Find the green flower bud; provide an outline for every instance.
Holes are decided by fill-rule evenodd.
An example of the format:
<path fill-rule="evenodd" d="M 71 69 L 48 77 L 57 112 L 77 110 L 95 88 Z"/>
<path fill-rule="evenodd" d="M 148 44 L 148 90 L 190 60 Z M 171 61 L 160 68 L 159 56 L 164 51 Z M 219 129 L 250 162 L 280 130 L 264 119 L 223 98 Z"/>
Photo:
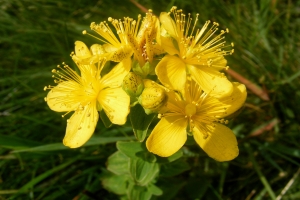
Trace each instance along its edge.
<path fill-rule="evenodd" d="M 139 102 L 145 110 L 146 114 L 151 114 L 149 113 L 157 112 L 164 106 L 167 101 L 167 96 L 165 91 L 163 88 L 153 85 L 155 86 L 150 87 L 146 87 L 143 91 L 138 100 Z"/>
<path fill-rule="evenodd" d="M 125 78 L 123 79 L 122 88 L 131 98 L 135 98 L 139 96 L 142 92 L 144 88 L 143 79 L 138 75 L 132 72 L 129 72 Z"/>
<path fill-rule="evenodd" d="M 158 61 L 153 61 L 151 64 L 148 62 L 145 63 L 144 66 L 140 66 L 140 64 L 139 63 L 133 64 L 132 71 L 133 69 L 133 72 L 139 75 L 144 78 L 148 76 L 149 75 L 155 75 L 155 66 L 157 65 Z"/>

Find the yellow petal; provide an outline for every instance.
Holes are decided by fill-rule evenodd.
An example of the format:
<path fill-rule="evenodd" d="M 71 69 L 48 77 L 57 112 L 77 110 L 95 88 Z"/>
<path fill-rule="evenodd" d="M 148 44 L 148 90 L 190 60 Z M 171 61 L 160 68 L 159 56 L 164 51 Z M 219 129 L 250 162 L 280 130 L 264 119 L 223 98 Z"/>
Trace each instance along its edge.
<path fill-rule="evenodd" d="M 185 110 L 186 102 L 182 100 L 180 99 L 182 99 L 179 95 L 179 94 L 173 91 L 168 91 L 170 92 L 167 92 L 168 97 L 167 106 L 168 110 L 169 110 L 176 113 L 181 113 Z"/>
<path fill-rule="evenodd" d="M 175 153 L 183 146 L 186 141 L 187 137 L 186 129 L 187 125 L 187 123 L 186 119 L 182 116 L 178 116 L 174 117 L 162 118 L 153 130 L 146 142 L 147 149 L 151 152 L 158 155 L 162 157 L 166 157 L 170 156 Z"/>
<path fill-rule="evenodd" d="M 157 75 L 159 79 L 166 87 L 170 87 L 175 90 L 183 91 L 185 86 L 186 80 L 186 66 L 184 62 L 179 58 L 175 56 L 166 55 L 157 65 L 155 70 Z"/>
<path fill-rule="evenodd" d="M 170 16 L 168 13 L 164 12 L 161 13 L 159 18 L 163 28 L 167 31 L 169 35 L 170 35 L 177 40 L 178 36 L 176 25 L 174 21 Z"/>
<path fill-rule="evenodd" d="M 118 50 L 118 48 L 110 44 L 104 44 L 102 47 L 104 48 L 105 52 L 114 52 Z"/>
<path fill-rule="evenodd" d="M 225 115 L 221 117 L 223 117 L 227 116 L 235 112 L 240 108 L 241 108 L 243 104 L 244 104 L 247 97 L 247 91 L 245 85 L 237 82 L 233 82 L 233 90 L 232 94 L 228 97 L 225 97 L 219 100 L 223 103 L 229 105 L 229 106 L 224 114 Z"/>
<path fill-rule="evenodd" d="M 94 55 L 101 55 L 106 53 L 106 52 L 103 46 L 99 44 L 93 44 L 90 48 L 91 54 Z"/>
<path fill-rule="evenodd" d="M 77 65 L 80 63 L 80 64 L 85 65 L 90 65 L 94 64 L 98 62 L 105 57 L 106 57 L 110 54 L 108 52 L 107 54 L 103 46 L 99 44 L 93 44 L 90 48 L 91 55 L 87 57 L 83 58 L 78 57 L 77 55 L 72 57 L 72 58 Z M 93 69 L 96 70 L 96 68 Z M 76 45 L 75 48 L 76 50 Z M 94 68 L 94 65 L 93 66 Z"/>
<path fill-rule="evenodd" d="M 214 116 L 218 118 L 223 118 L 234 113 L 235 112 L 240 108 L 241 108 L 245 101 L 247 96 L 247 93 L 245 85 L 235 82 L 233 82 L 233 91 L 231 95 L 227 97 L 224 97 L 220 99 L 212 98 L 214 97 L 207 97 L 203 102 L 201 106 L 201 112 L 206 113 L 206 114 L 213 113 Z"/>
<path fill-rule="evenodd" d="M 176 47 L 174 43 L 177 43 L 176 40 L 175 40 L 171 37 L 165 36 L 161 36 L 161 47 L 170 55 L 175 55 L 175 54 L 179 55 L 179 51 Z"/>
<path fill-rule="evenodd" d="M 87 58 L 93 55 L 91 53 L 90 51 L 86 45 L 84 45 L 86 44 L 80 41 L 76 41 L 75 44 L 75 53 L 77 57 L 82 59 Z"/>
<path fill-rule="evenodd" d="M 202 128 L 200 132 L 196 127 L 194 129 L 194 138 L 200 147 L 212 158 L 216 160 L 221 162 L 225 161 L 229 161 L 237 157 L 239 153 L 239 151 L 237 141 L 235 136 L 231 129 L 223 125 L 218 123 L 214 123 L 214 126 L 206 126 L 207 130 L 211 131 L 207 132 L 208 136 L 205 140 L 201 131 L 205 131 Z"/>
<path fill-rule="evenodd" d="M 230 96 L 233 90 L 233 87 L 231 82 L 227 79 L 225 75 L 224 75 L 218 71 L 208 67 L 204 66 L 198 66 L 196 67 L 192 65 L 188 65 L 188 68 L 190 71 L 192 78 L 199 84 L 203 91 L 216 98 L 220 98 L 228 96 Z"/>
<path fill-rule="evenodd" d="M 156 29 L 156 34 L 155 39 L 158 44 L 161 45 L 160 33 L 161 31 L 160 21 L 158 20 L 155 21 L 154 29 Z"/>
<path fill-rule="evenodd" d="M 82 89 L 80 85 L 74 81 L 65 81 L 60 83 L 49 92 L 47 96 L 47 103 L 51 110 L 58 112 L 63 112 L 75 110 L 78 107 L 79 103 L 77 96 L 80 96 L 80 91 L 82 91 Z"/>
<path fill-rule="evenodd" d="M 72 58 L 77 65 L 81 72 L 81 77 L 85 80 L 89 77 L 86 77 L 87 73 L 93 75 L 95 74 L 96 68 L 94 64 L 94 63 L 99 61 L 99 59 L 98 58 L 96 62 L 94 56 L 92 56 L 92 54 L 88 48 L 84 43 L 80 41 L 76 41 L 75 44 L 75 54 Z"/>
<path fill-rule="evenodd" d="M 130 110 L 129 108 L 130 102 L 130 98 L 125 92 L 122 88 L 107 88 L 105 89 L 100 91 L 100 92 L 97 99 L 101 105 L 105 112 L 108 117 L 112 123 L 120 125 L 125 124 L 128 115 Z"/>
<path fill-rule="evenodd" d="M 159 55 L 165 53 L 165 51 L 162 46 L 157 43 L 155 43 L 153 47 L 153 51 L 154 55 Z"/>
<path fill-rule="evenodd" d="M 120 87 L 122 83 L 124 78 L 129 72 L 131 68 L 131 60 L 129 59 L 125 59 L 114 67 L 108 74 L 104 75 L 102 79 L 101 78 L 101 83 L 105 85 L 105 87 Z"/>
<path fill-rule="evenodd" d="M 212 69 L 213 67 L 214 69 L 219 71 L 225 68 L 227 64 L 227 60 L 223 57 L 225 56 L 221 56 L 219 57 L 214 59 L 213 63 L 211 65 Z"/>
<path fill-rule="evenodd" d="M 202 54 L 200 50 L 196 49 L 190 49 L 189 52 L 193 52 L 189 54 L 191 55 L 187 55 L 187 57 L 185 61 L 187 64 L 197 66 L 202 66 L 209 67 L 215 70 L 219 71 L 225 69 L 227 64 L 227 60 L 223 57 L 225 56 L 216 55 L 215 51 L 207 54 L 203 53 Z"/>
<path fill-rule="evenodd" d="M 72 148 L 76 148 L 81 146 L 86 143 L 89 138 L 91 137 L 94 132 L 98 119 L 98 113 L 96 107 L 96 102 L 90 102 L 92 103 L 86 105 L 81 109 L 76 110 L 72 117 L 68 120 L 66 134 L 63 140 L 64 145 L 69 147 Z"/>
<path fill-rule="evenodd" d="M 124 45 L 120 46 L 117 48 L 115 46 L 108 44 L 104 44 L 103 46 L 106 52 L 109 52 L 104 54 L 101 56 L 106 56 L 108 60 L 110 60 L 116 62 L 120 62 L 127 58 L 130 58 L 133 52 L 132 48 L 128 45 Z"/>

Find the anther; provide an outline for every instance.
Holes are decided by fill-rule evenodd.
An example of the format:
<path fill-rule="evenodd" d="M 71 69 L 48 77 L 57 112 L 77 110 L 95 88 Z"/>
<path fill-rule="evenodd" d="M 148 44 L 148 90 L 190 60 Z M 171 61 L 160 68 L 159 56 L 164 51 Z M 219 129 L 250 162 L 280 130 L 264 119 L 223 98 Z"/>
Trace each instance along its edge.
<path fill-rule="evenodd" d="M 85 30 L 83 30 L 82 33 L 84 35 L 88 32 Z"/>

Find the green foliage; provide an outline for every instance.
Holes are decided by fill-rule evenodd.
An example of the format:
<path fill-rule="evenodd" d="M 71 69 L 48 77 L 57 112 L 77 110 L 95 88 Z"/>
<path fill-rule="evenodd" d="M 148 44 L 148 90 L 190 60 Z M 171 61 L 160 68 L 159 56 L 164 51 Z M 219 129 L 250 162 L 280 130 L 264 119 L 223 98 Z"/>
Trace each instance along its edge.
<path fill-rule="evenodd" d="M 138 141 L 143 142 L 147 135 L 147 133 L 149 126 L 156 115 L 155 113 L 154 113 L 147 115 L 144 110 L 142 106 L 139 105 L 141 104 L 138 104 L 131 108 L 129 116 L 133 129 L 135 136 Z"/>
<path fill-rule="evenodd" d="M 1 0 L 0 8 L 0 98 L 0 199 L 79 199 L 83 200 L 98 199 L 266 199 L 299 199 L 300 171 L 300 133 L 300 103 L 299 81 L 300 45 L 300 22 L 299 17 L 300 1 L 220 1 L 167 1 L 159 2 L 146 0 L 138 1 L 144 7 L 151 8 L 156 15 L 163 11 L 168 11 L 174 4 L 186 13 L 199 14 L 198 28 L 207 20 L 217 21 L 222 29 L 229 28 L 230 33 L 226 35 L 227 42 L 234 42 L 235 53 L 231 56 L 227 56 L 229 66 L 268 94 L 270 101 L 264 101 L 248 88 L 248 99 L 240 114 L 231 119 L 229 125 L 238 137 L 240 153 L 237 159 L 226 163 L 218 163 L 208 157 L 194 142 L 189 140 L 181 150 L 169 158 L 161 158 L 147 152 L 143 143 L 136 142 L 135 135 L 138 141 L 143 141 L 157 120 L 155 115 L 140 115 L 139 123 L 133 124 L 133 130 L 127 126 L 111 126 L 102 113 L 94 135 L 86 145 L 78 149 L 70 149 L 63 146 L 62 141 L 65 131 L 68 115 L 61 119 L 61 113 L 51 112 L 44 100 L 46 93 L 42 90 L 45 85 L 53 85 L 50 70 L 63 61 L 74 67 L 69 55 L 74 49 L 74 42 L 78 40 L 85 41 L 88 45 L 101 42 L 91 37 L 81 35 L 82 30 L 89 30 L 90 23 L 103 21 L 110 17 L 118 19 L 128 16 L 135 18 L 142 12 L 130 1 L 93 1 L 69 0 L 65 1 L 43 0 L 33 1 Z M 152 69 L 149 65 L 145 71 L 137 70 L 140 74 L 151 73 Z M 134 112 L 139 112 L 140 107 L 133 107 Z M 229 75 L 232 81 L 239 81 Z"/>
<path fill-rule="evenodd" d="M 115 192 L 110 188 L 114 188 L 116 184 L 127 185 L 125 191 L 127 191 L 127 199 L 150 199 L 152 195 L 161 195 L 162 191 L 156 186 L 153 183 L 158 175 L 159 171 L 159 166 L 154 155 L 145 151 L 145 148 L 142 143 L 138 142 L 117 142 L 118 151 L 109 157 L 108 162 L 107 169 L 115 174 L 110 176 L 109 179 L 103 179 L 102 182 L 109 190 Z M 113 181 L 115 180 L 120 181 L 119 183 Z M 114 192 L 118 194 L 124 194 L 120 193 Z"/>

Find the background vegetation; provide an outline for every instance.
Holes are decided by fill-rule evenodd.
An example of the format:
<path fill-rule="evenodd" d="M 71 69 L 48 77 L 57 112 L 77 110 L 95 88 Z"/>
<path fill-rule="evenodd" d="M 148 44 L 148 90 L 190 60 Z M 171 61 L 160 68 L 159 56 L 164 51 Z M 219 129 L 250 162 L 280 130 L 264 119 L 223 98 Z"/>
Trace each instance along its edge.
<path fill-rule="evenodd" d="M 105 173 L 106 162 L 109 155 L 116 151 L 115 142 L 119 140 L 131 140 L 133 135 L 130 126 L 106 128 L 99 122 L 94 138 L 84 147 L 77 149 L 67 149 L 61 145 L 66 126 L 66 119 L 61 119 L 61 113 L 56 113 L 50 110 L 44 100 L 46 94 L 43 90 L 45 85 L 53 84 L 50 70 L 63 61 L 71 65 L 70 53 L 73 49 L 75 40 L 81 40 L 90 45 L 96 42 L 93 38 L 81 34 L 82 30 L 89 30 L 90 23 L 104 21 L 109 17 L 120 18 L 127 16 L 134 18 L 143 11 L 131 1 L 123 0 L 101 0 L 97 1 L 69 0 L 62 1 L 50 0 L 0 0 L 0 167 L 0 199 L 119 199 L 116 195 L 104 189 L 101 183 L 101 178 Z M 237 117 L 233 118 L 229 125 L 237 135 L 239 142 L 240 156 L 231 162 L 219 163 L 211 159 L 195 145 L 186 145 L 183 158 L 188 163 L 189 169 L 179 175 L 171 177 L 159 177 L 158 184 L 164 191 L 163 196 L 151 197 L 156 199 L 300 199 L 300 90 L 300 1 L 291 1 L 265 0 L 259 1 L 195 0 L 185 1 L 181 0 L 161 1 L 140 0 L 138 3 L 158 15 L 161 11 L 168 11 L 173 5 L 193 14 L 200 13 L 199 27 L 208 19 L 219 22 L 222 28 L 229 28 L 230 32 L 226 40 L 235 44 L 235 54 L 227 57 L 230 68 L 235 71 L 228 71 L 230 79 L 242 82 L 248 85 L 248 96 L 246 104 Z"/>

